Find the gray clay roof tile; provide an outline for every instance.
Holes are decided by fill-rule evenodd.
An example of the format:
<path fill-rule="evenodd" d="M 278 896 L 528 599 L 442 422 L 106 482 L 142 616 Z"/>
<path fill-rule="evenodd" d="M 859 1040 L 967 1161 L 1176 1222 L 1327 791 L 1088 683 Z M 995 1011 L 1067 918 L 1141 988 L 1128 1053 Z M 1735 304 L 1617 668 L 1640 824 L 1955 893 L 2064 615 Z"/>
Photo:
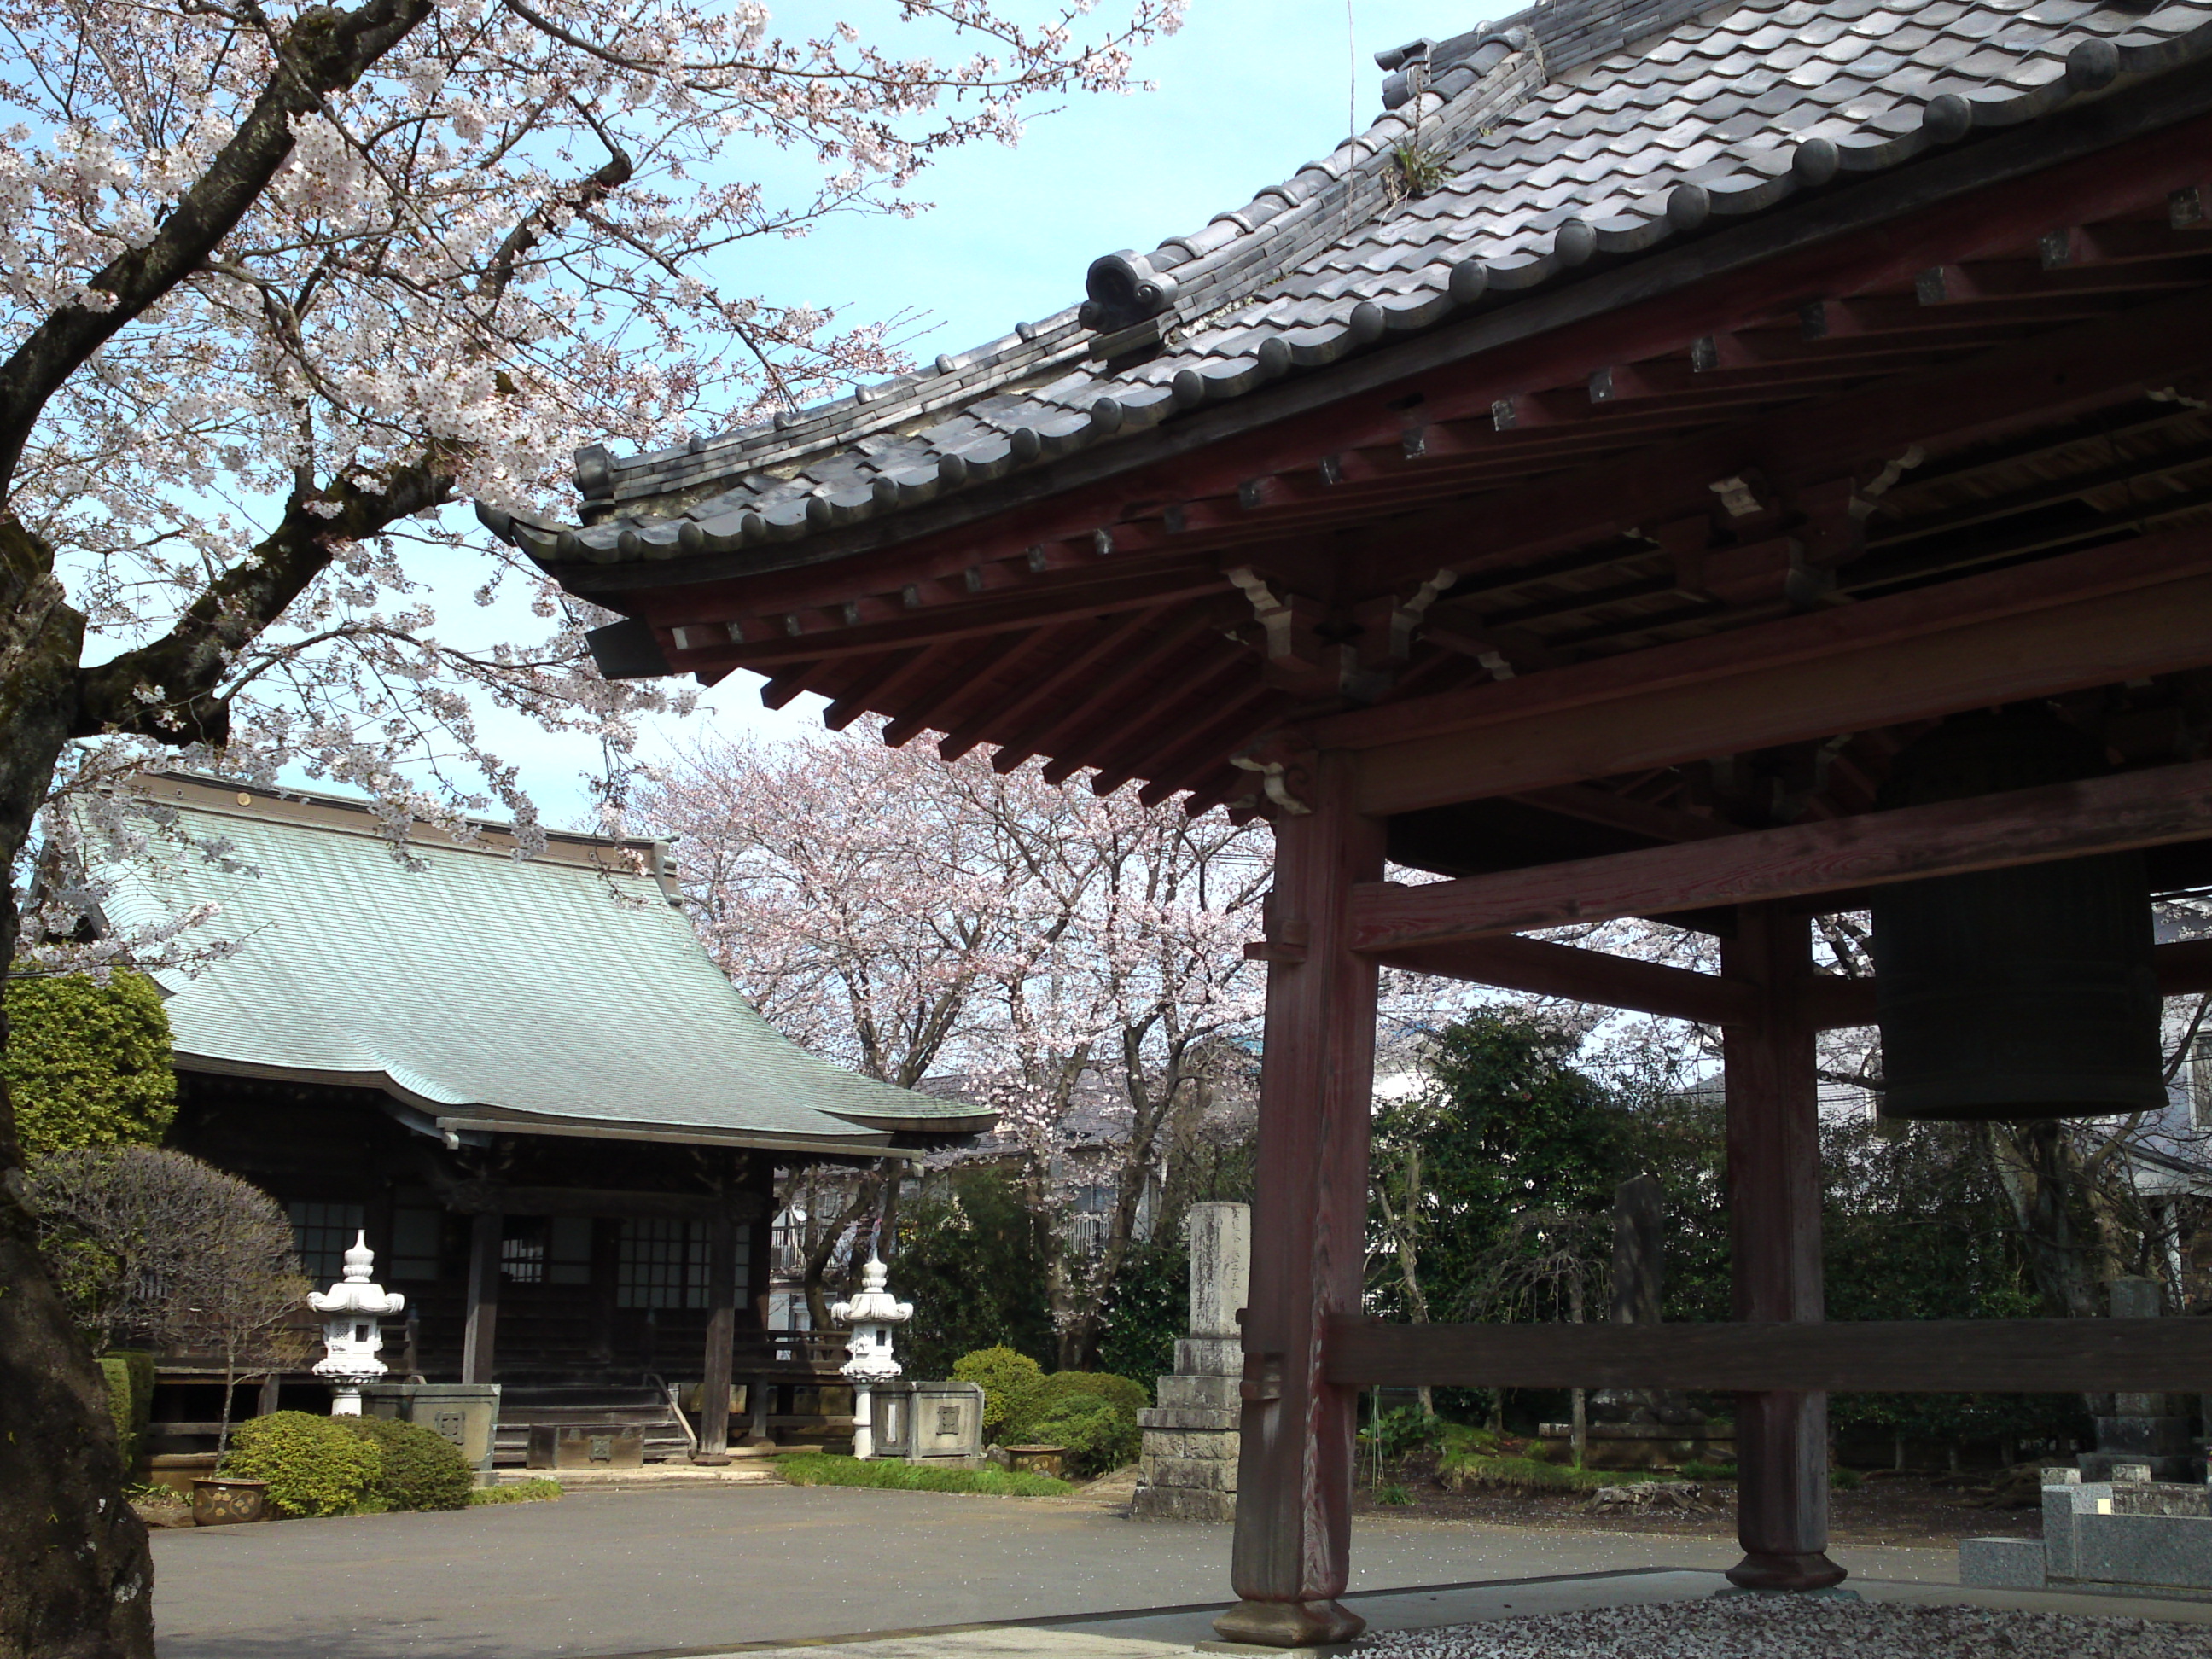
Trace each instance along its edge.
<path fill-rule="evenodd" d="M 1213 402 L 1270 380 L 1257 355 L 1272 338 L 1291 348 L 1291 371 L 1334 360 L 1371 337 L 1355 315 L 1363 301 L 1382 306 L 1387 331 L 1427 325 L 1451 312 L 1451 267 L 1471 258 L 1487 270 L 1486 304 L 1506 303 L 1559 276 L 1553 239 L 1569 218 L 1589 221 L 1605 257 L 1632 258 L 1676 234 L 1664 208 L 1677 183 L 1703 183 L 1717 212 L 1761 212 L 1795 192 L 1794 148 L 1814 133 L 1833 141 L 1851 171 L 1897 166 L 1923 150 L 1923 106 L 1940 91 L 1963 96 L 1978 126 L 2036 119 L 2069 100 L 2066 54 L 2090 37 L 2114 41 L 2128 73 L 2154 74 L 2212 51 L 2212 9 L 2178 3 L 2133 15 L 2078 0 L 1752 0 L 1714 10 L 1688 0 L 1555 0 L 1452 43 L 1429 89 L 1239 208 L 1133 258 L 1170 280 L 1158 356 L 1114 367 L 1091 353 L 1095 334 L 1075 308 L 793 418 L 591 467 L 595 527 L 580 532 L 486 512 L 486 521 L 541 560 L 668 556 L 665 530 L 623 536 L 688 515 L 716 553 L 766 537 L 784 539 L 933 496 L 970 479 L 1172 418 L 1184 402 L 1169 392 L 1180 372 L 1198 370 Z M 1428 195 L 1405 200 L 1394 149 L 1412 132 L 1450 172 Z M 1124 407 L 1118 428 L 1090 415 L 1102 397 Z"/>

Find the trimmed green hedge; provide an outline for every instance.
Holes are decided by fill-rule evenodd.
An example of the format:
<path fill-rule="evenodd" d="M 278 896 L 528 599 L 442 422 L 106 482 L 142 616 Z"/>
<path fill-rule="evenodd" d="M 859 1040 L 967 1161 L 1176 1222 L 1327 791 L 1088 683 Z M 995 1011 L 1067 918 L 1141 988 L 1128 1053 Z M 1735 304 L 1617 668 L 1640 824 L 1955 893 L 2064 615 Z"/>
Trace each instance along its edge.
<path fill-rule="evenodd" d="M 985 1441 L 1003 1443 L 1025 1437 L 1024 1424 L 1036 1413 L 1045 1395 L 1045 1381 L 1042 1367 L 1034 1360 L 1009 1347 L 1001 1346 L 972 1352 L 958 1359 L 952 1367 L 952 1379 L 979 1383 L 986 1392 L 981 1429 Z"/>
<path fill-rule="evenodd" d="M 1091 1478 L 1136 1461 L 1142 1443 L 1135 1413 L 1151 1404 L 1150 1391 L 1139 1382 L 1109 1373 L 1065 1371 L 1045 1375 L 1036 1362 L 1003 1346 L 964 1355 L 953 1367 L 955 1379 L 980 1382 L 985 1389 L 984 1434 L 986 1440 L 1001 1444 L 1038 1443 L 1064 1447 L 1068 1452 L 1070 1472 Z"/>
<path fill-rule="evenodd" d="M 169 1024 L 158 988 L 145 975 L 117 969 L 105 986 L 78 974 L 9 981 L 4 991 L 9 1038 L 0 1067 L 7 1080 L 22 1148 L 32 1158 L 68 1150 L 160 1142 L 174 1114 L 176 1092 Z"/>
<path fill-rule="evenodd" d="M 1074 1489 L 1068 1482 L 1046 1475 L 988 1468 L 978 1469 L 942 1468 L 887 1459 L 866 1461 L 830 1454 L 806 1452 L 778 1458 L 778 1473 L 788 1483 L 803 1486 L 836 1486 L 999 1496 L 1036 1497 L 1065 1495 Z"/>
<path fill-rule="evenodd" d="M 460 1452 L 441 1437 L 419 1425 L 375 1418 L 337 1418 L 283 1410 L 244 1422 L 234 1431 L 223 1474 L 267 1481 L 270 1504 L 281 1515 L 294 1516 L 367 1513 L 398 1510 L 455 1510 L 469 1506 L 472 1473 Z"/>
<path fill-rule="evenodd" d="M 380 1455 L 380 1468 L 371 1494 L 378 1508 L 403 1510 L 449 1510 L 468 1507 L 474 1474 L 461 1452 L 443 1437 L 420 1425 L 371 1416 L 336 1419 L 375 1444 Z"/>
<path fill-rule="evenodd" d="M 235 1429 L 222 1470 L 225 1475 L 266 1481 L 269 1504 L 281 1515 L 293 1516 L 347 1514 L 374 1507 L 372 1496 L 382 1467 L 377 1443 L 349 1429 L 345 1420 L 295 1411 L 282 1411 L 245 1421 Z"/>

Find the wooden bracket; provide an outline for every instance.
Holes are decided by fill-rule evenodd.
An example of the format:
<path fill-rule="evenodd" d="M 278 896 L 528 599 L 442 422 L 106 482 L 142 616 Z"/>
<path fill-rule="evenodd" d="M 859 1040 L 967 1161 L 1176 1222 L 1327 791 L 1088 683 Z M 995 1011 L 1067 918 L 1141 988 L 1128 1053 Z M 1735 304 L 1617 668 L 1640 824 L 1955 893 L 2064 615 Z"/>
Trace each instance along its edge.
<path fill-rule="evenodd" d="M 1267 800 L 1284 811 L 1297 817 L 1310 814 L 1314 808 L 1298 791 L 1310 791 L 1312 775 L 1308 751 L 1292 749 L 1279 737 L 1263 739 L 1230 758 L 1233 766 L 1260 775 L 1261 790 Z"/>
<path fill-rule="evenodd" d="M 1406 662 L 1411 656 L 1413 639 L 1431 606 L 1457 580 L 1457 573 L 1449 568 L 1440 568 L 1407 598 L 1391 594 L 1368 600 L 1354 610 L 1353 619 L 1358 623 L 1357 650 L 1360 666 L 1370 671 L 1386 670 Z"/>

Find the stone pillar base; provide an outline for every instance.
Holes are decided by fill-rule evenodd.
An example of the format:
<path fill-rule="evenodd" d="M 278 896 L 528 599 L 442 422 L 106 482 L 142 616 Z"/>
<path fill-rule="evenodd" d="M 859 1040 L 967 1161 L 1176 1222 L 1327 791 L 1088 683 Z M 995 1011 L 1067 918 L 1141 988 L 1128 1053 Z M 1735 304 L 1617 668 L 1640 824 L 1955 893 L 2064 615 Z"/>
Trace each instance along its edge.
<path fill-rule="evenodd" d="M 1139 1486 L 1131 1499 L 1130 1519 L 1140 1521 L 1232 1522 L 1236 1517 L 1237 1499 L 1235 1492 L 1168 1486 Z"/>
<path fill-rule="evenodd" d="M 1847 1571 L 1832 1561 L 1824 1553 L 1784 1554 L 1757 1552 L 1747 1553 L 1742 1561 L 1724 1574 L 1733 1583 L 1745 1589 L 1782 1591 L 1808 1591 L 1826 1589 L 1841 1583 L 1847 1576 Z"/>
<path fill-rule="evenodd" d="M 1269 1601 L 1245 1600 L 1216 1619 L 1213 1628 L 1226 1641 L 1280 1648 L 1298 1648 L 1350 1641 L 1365 1630 L 1365 1621 L 1333 1601 L 1311 1602 Z"/>

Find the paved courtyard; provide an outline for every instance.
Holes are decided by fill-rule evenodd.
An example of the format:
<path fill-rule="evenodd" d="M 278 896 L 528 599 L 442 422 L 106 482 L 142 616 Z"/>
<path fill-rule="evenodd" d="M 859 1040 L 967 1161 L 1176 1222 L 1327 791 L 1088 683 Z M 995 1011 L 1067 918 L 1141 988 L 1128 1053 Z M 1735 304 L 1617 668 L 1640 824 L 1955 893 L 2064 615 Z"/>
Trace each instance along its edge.
<path fill-rule="evenodd" d="M 164 1659 L 586 1659 L 716 1653 L 804 1641 L 822 1659 L 821 1638 L 1045 1620 L 1039 1630 L 866 1644 L 872 1659 L 920 1653 L 1186 1654 L 1227 1593 L 1228 1528 L 1130 1522 L 1097 1507 L 1065 1500 L 1024 1500 L 763 1485 L 715 1490 L 588 1494 L 548 1504 L 156 1533 L 156 1613 Z M 1391 1519 L 1365 1523 L 1355 1537 L 1355 1593 L 1424 1588 L 1422 1597 L 1381 1596 L 1369 1613 L 1419 1619 L 1440 1585 L 1638 1571 L 1638 1578 L 1453 1594 L 1510 1608 L 1517 1594 L 1530 1611 L 1597 1595 L 1617 1599 L 1709 1593 L 1736 1553 L 1717 1540 L 1517 1529 Z M 1935 1586 L 1955 1579 L 1954 1551 L 1869 1547 L 1834 1552 L 1859 1577 Z"/>

